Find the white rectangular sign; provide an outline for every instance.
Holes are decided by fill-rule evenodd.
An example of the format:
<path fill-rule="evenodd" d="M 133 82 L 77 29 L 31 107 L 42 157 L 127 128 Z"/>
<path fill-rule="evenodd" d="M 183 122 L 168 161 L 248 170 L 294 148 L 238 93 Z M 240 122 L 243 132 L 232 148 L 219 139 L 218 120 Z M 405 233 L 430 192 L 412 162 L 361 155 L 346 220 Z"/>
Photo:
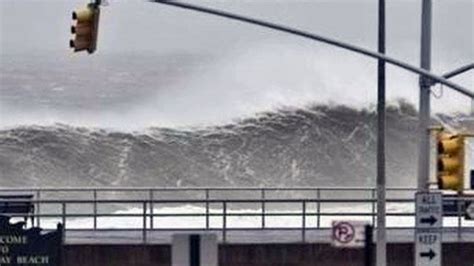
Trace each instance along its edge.
<path fill-rule="evenodd" d="M 332 221 L 332 245 L 336 247 L 353 248 L 364 247 L 365 243 L 365 227 L 368 223 L 364 221 Z"/>
<path fill-rule="evenodd" d="M 434 193 L 426 192 L 419 192 L 415 194 L 416 207 L 416 219 L 415 242 L 415 266 L 441 266 L 442 227 L 443 217 L 443 200 L 442 193 L 438 192 Z"/>
<path fill-rule="evenodd" d="M 416 241 L 415 246 L 416 254 L 416 266 L 441 266 L 441 232 L 416 232 Z"/>
<path fill-rule="evenodd" d="M 438 193 L 421 192 L 423 193 L 416 193 L 416 228 L 438 228 L 442 227 L 442 215 L 443 209 L 442 202 L 443 200 L 442 193 L 436 192 Z"/>

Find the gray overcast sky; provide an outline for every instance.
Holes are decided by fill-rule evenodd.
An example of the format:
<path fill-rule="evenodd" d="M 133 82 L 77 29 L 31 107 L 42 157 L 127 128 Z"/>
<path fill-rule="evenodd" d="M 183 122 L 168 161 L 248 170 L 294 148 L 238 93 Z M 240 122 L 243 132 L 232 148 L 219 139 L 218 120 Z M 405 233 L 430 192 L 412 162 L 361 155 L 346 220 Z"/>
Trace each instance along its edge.
<path fill-rule="evenodd" d="M 150 57 L 163 55 L 186 54 L 209 55 L 237 64 L 245 59 L 249 65 L 258 65 L 262 60 L 274 64 L 285 64 L 291 69 L 289 56 L 295 57 L 296 64 L 309 56 L 304 55 L 309 51 L 316 51 L 315 64 L 332 65 L 344 70 L 350 71 L 346 64 L 352 64 L 352 69 L 365 68 L 369 70 L 370 82 L 358 80 L 359 76 L 368 73 L 350 72 L 356 85 L 371 87 L 355 93 L 360 95 L 370 93 L 369 102 L 375 100 L 375 65 L 364 65 L 365 60 L 326 46 L 253 26 L 139 0 L 109 0 L 110 5 L 102 9 L 99 38 L 98 52 L 91 56 L 96 60 L 101 60 L 101 55 L 144 54 Z M 327 0 L 297 1 L 293 0 L 263 1 L 229 1 L 191 1 L 198 3 L 287 25 L 352 43 L 375 50 L 377 41 L 377 0 Z M 0 0 L 0 44 L 2 57 L 25 57 L 31 55 L 65 56 L 71 54 L 68 44 L 72 10 L 85 4 L 84 0 Z M 474 0 L 433 0 L 433 70 L 439 74 L 474 61 Z M 387 54 L 419 66 L 420 19 L 421 0 L 387 0 Z M 412 90 L 416 83 L 416 77 L 389 67 L 388 78 L 388 94 L 392 97 L 405 97 L 416 104 L 418 94 Z M 455 93 L 445 92 L 442 100 L 434 100 L 434 107 L 456 106 L 465 112 L 469 105 L 469 101 Z M 469 88 L 473 88 L 473 76 L 472 72 L 454 80 Z M 232 67 L 227 71 L 213 73 L 228 81 L 232 76 Z M 332 83 L 345 82 L 345 89 L 353 80 L 339 76 Z M 210 81 L 192 79 L 190 83 L 197 87 Z M 284 86 L 286 82 L 293 84 L 293 79 L 287 79 L 274 86 Z M 228 55 L 240 54 L 235 63 Z M 301 51 L 300 56 L 293 56 L 294 51 Z M 280 61 L 268 58 L 281 56 Z M 285 101 L 286 94 L 277 96 Z M 349 97 L 344 103 L 353 101 Z M 72 59 L 68 64 L 75 64 Z M 275 52 L 267 51 L 269 47 Z"/>
<path fill-rule="evenodd" d="M 100 42 L 101 52 L 143 51 L 161 53 L 184 51 L 192 53 L 221 51 L 246 42 L 260 42 L 264 40 L 291 39 L 291 37 L 235 22 L 139 0 L 109 0 L 110 6 L 104 8 L 102 14 Z M 364 0 L 260 1 L 237 1 L 193 1 L 200 3 L 243 14 L 266 19 L 372 48 L 376 48 L 377 12 L 377 0 Z M 83 5 L 85 1 L 69 0 L 1 0 L 1 41 L 2 53 L 21 52 L 21 53 L 38 52 L 44 50 L 67 51 L 68 29 L 71 22 L 70 11 Z M 454 57 L 473 57 L 474 0 L 434 0 L 433 37 L 434 57 L 455 61 Z M 409 58 L 416 56 L 418 52 L 420 12 L 421 1 L 413 0 L 387 0 L 387 32 L 388 52 Z"/>

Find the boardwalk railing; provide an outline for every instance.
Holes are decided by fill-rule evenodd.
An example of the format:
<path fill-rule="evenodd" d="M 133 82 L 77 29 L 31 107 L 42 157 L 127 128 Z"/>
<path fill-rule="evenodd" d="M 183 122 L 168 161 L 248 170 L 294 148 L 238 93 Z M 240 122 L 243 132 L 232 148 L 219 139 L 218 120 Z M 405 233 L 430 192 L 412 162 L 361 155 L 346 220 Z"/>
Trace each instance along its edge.
<path fill-rule="evenodd" d="M 376 213 L 376 192 L 374 188 L 359 188 L 355 187 L 339 188 L 311 188 L 307 187 L 285 188 L 274 187 L 262 188 L 216 188 L 197 188 L 113 187 L 95 188 L 0 188 L 0 194 L 5 195 L 26 193 L 36 195 L 31 202 L 35 205 L 35 225 L 53 229 L 58 221 L 63 223 L 66 230 L 111 231 L 122 230 L 141 231 L 146 242 L 147 232 L 160 230 L 185 231 L 220 231 L 225 242 L 228 231 L 241 230 L 300 230 L 303 242 L 308 231 L 326 229 L 330 228 L 332 220 L 363 220 L 375 225 Z M 414 194 L 416 190 L 412 188 L 387 188 L 387 228 L 415 228 L 414 212 Z M 459 207 L 444 222 L 445 227 L 457 228 L 460 235 L 464 227 L 474 227 L 474 222 L 465 220 L 463 211 L 466 201 L 473 200 L 471 196 L 474 191 L 467 191 L 466 196 L 446 195 L 446 200 L 455 200 Z M 21 218 L 16 213 L 10 216 Z"/>

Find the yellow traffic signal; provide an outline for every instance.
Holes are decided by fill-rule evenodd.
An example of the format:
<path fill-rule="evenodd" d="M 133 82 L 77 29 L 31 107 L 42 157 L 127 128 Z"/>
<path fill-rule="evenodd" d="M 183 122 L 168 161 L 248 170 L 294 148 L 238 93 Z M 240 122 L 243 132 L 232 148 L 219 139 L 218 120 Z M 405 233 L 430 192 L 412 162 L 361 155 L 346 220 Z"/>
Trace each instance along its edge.
<path fill-rule="evenodd" d="M 70 47 L 74 49 L 74 53 L 75 52 L 86 50 L 90 53 L 92 53 L 96 50 L 96 46 L 98 33 L 99 18 L 100 12 L 99 5 L 95 4 L 90 4 L 86 6 L 88 7 L 72 12 L 72 19 L 76 21 L 76 25 L 71 27 L 71 33 L 75 35 L 73 40 L 70 40 Z"/>
<path fill-rule="evenodd" d="M 462 191 L 464 186 L 464 135 L 449 134 L 441 132 L 437 134 L 437 170 L 438 188 L 441 189 Z"/>

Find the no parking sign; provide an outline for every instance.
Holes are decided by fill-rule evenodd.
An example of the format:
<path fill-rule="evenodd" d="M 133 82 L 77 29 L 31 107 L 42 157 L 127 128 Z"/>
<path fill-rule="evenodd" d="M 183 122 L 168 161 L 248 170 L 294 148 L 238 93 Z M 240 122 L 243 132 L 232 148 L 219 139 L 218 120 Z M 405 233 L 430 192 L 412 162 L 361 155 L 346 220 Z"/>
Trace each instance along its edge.
<path fill-rule="evenodd" d="M 336 247 L 342 247 L 355 248 L 364 246 L 365 236 L 365 227 L 367 224 L 367 222 L 361 221 L 332 221 L 332 245 Z"/>

